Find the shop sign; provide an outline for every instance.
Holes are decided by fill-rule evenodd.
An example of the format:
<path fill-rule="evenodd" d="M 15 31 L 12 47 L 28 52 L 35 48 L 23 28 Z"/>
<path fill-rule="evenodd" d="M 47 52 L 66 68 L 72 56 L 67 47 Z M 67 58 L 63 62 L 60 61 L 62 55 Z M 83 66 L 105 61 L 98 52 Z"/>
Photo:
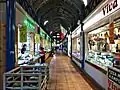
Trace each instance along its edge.
<path fill-rule="evenodd" d="M 41 35 L 37 34 L 35 36 L 35 43 L 40 43 L 40 36 Z"/>
<path fill-rule="evenodd" d="M 101 3 L 101 6 L 98 7 L 89 17 L 85 19 L 86 20 L 82 22 L 84 23 L 83 30 L 85 30 L 89 28 L 94 25 L 95 24 L 97 24 L 95 23 L 103 19 L 107 16 L 113 13 L 119 9 L 120 9 L 120 0 L 109 0 L 105 1 L 102 5 Z M 90 28 L 92 29 L 94 27 Z"/>
<path fill-rule="evenodd" d="M 47 40 L 49 40 L 49 36 L 47 34 L 46 39 Z"/>
<path fill-rule="evenodd" d="M 103 15 L 105 15 L 111 12 L 112 10 L 113 12 L 115 8 L 116 9 L 118 6 L 118 0 L 114 0 L 108 4 L 105 5 L 102 10 L 103 10 Z"/>
<path fill-rule="evenodd" d="M 45 38 L 45 34 L 42 32 L 40 32 L 40 36 L 43 38 Z"/>
<path fill-rule="evenodd" d="M 30 22 L 28 20 L 24 20 L 24 24 L 30 29 L 34 31 L 35 29 L 34 25 Z"/>
<path fill-rule="evenodd" d="M 112 68 L 108 67 L 108 90 L 120 90 L 120 71 L 118 71 Z"/>
<path fill-rule="evenodd" d="M 22 25 L 24 26 L 20 27 L 20 42 L 27 42 L 27 26 L 26 25 Z"/>
<path fill-rule="evenodd" d="M 111 23 L 109 26 L 109 34 L 110 44 L 114 44 L 115 43 L 114 40 L 114 23 Z"/>

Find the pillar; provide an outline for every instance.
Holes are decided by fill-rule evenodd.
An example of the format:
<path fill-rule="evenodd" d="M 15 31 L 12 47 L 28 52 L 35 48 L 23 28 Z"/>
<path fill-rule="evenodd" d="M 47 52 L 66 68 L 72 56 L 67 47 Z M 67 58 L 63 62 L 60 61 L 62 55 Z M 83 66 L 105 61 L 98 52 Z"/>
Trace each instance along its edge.
<path fill-rule="evenodd" d="M 14 68 L 15 64 L 15 30 L 16 26 L 15 25 L 16 17 L 15 12 L 16 14 L 16 10 L 15 3 L 16 5 L 16 0 L 6 0 L 6 24 L 7 22 L 6 26 L 7 24 L 6 29 L 6 71 L 9 71 Z"/>
<path fill-rule="evenodd" d="M 84 69 L 85 61 L 85 38 L 83 29 L 83 25 L 85 24 L 81 23 L 81 27 L 80 38 L 80 60 L 82 60 L 81 66 L 82 64 L 82 69 Z"/>
<path fill-rule="evenodd" d="M 70 52 L 71 56 L 71 61 L 72 59 L 72 32 L 70 32 L 71 42 L 71 54 Z"/>

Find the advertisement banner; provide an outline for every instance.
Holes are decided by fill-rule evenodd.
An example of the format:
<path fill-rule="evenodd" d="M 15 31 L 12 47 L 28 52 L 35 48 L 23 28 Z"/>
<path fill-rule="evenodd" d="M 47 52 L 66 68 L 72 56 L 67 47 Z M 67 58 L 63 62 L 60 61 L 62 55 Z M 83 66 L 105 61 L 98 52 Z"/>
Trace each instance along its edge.
<path fill-rule="evenodd" d="M 38 44 L 40 43 L 40 36 L 41 35 L 37 34 L 35 36 L 35 43 L 39 43 Z"/>
<path fill-rule="evenodd" d="M 27 26 L 26 25 L 22 25 L 24 26 L 20 27 L 20 42 L 27 42 Z"/>
<path fill-rule="evenodd" d="M 108 90 L 120 90 L 120 70 L 114 69 L 110 67 L 108 67 Z"/>

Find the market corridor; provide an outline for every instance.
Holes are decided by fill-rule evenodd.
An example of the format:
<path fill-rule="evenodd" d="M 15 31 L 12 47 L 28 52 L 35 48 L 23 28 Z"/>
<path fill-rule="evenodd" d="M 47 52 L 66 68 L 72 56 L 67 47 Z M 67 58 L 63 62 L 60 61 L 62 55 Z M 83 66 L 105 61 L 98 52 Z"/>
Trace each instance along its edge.
<path fill-rule="evenodd" d="M 68 56 L 59 55 L 57 54 L 55 59 L 52 60 L 50 66 L 50 78 L 48 86 L 48 90 L 100 90 L 98 89 L 93 85 L 88 84 L 88 83 L 83 77 L 82 73 L 76 69 Z M 90 81 L 89 83 L 91 83 Z"/>

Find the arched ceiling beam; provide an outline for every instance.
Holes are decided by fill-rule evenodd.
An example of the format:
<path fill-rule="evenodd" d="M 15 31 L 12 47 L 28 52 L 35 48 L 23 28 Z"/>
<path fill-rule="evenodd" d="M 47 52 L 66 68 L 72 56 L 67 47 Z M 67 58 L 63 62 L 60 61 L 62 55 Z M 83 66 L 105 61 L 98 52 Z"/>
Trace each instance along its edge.
<path fill-rule="evenodd" d="M 74 19 L 73 16 L 69 15 L 69 13 L 63 13 L 65 14 L 58 13 L 60 12 L 55 13 L 52 11 L 50 11 L 50 12 L 42 17 L 41 16 L 41 20 L 44 22 L 46 20 L 53 19 L 55 17 L 59 17 L 57 16 L 62 17 L 65 19 L 65 17 L 68 21 L 72 21 Z"/>
<path fill-rule="evenodd" d="M 61 25 L 65 24 L 64 27 L 67 31 L 68 30 L 68 26 L 69 27 L 71 23 L 70 24 L 68 20 L 65 19 L 67 18 L 61 17 L 55 17 L 53 18 L 52 18 L 48 25 L 52 26 L 50 25 L 54 24 L 51 22 L 53 22 L 57 19 L 60 19 L 60 22 L 58 22 L 62 24 Z M 61 23 L 61 21 L 62 21 L 62 22 Z M 63 24 L 63 22 L 64 22 L 64 23 Z"/>

